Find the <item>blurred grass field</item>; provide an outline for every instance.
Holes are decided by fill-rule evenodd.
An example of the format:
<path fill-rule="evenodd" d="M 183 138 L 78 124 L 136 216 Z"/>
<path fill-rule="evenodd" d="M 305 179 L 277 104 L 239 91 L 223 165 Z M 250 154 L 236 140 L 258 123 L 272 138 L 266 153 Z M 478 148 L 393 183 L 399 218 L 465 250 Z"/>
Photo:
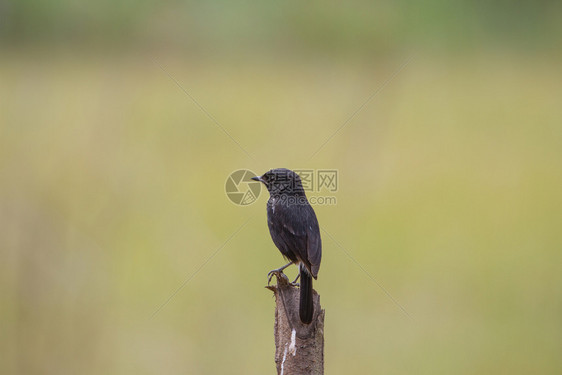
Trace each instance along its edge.
<path fill-rule="evenodd" d="M 338 205 L 315 207 L 321 224 L 346 251 L 324 234 L 324 256 L 317 287 L 326 311 L 326 373 L 442 374 L 555 373 L 562 371 L 561 221 L 562 151 L 561 71 L 558 63 L 489 54 L 459 58 L 419 55 L 313 158 L 309 157 L 405 59 L 396 57 L 382 61 L 334 63 L 309 60 L 258 61 L 238 66 L 173 57 L 155 63 L 150 57 L 92 58 L 66 56 L 40 60 L 16 51 L 2 60 L 0 99 L 2 113 L 0 227 L 2 305 L 2 373 L 216 374 L 221 373 L 260 374 L 273 372 L 273 300 L 264 287 L 267 271 L 283 263 L 267 232 L 264 194 L 250 207 L 235 207 L 225 196 L 224 183 L 230 172 L 244 167 L 260 173 L 272 167 L 339 169 Z M 158 64 L 186 88 L 250 154 L 251 160 L 175 85 Z M 407 311 L 411 319 L 344 253 L 349 252 Z M 153 312 L 203 264 L 203 268 L 151 319 Z M 206 260 L 250 217 L 249 223 L 210 260 Z"/>
<path fill-rule="evenodd" d="M 123 4 L 107 17 L 109 1 L 86 11 L 65 1 L 34 8 L 28 1 L 16 4 L 1 16 L 0 39 L 0 314 L 0 374 L 266 374 L 274 372 L 273 297 L 264 287 L 268 271 L 284 264 L 267 231 L 264 191 L 256 203 L 243 207 L 230 203 L 223 188 L 230 172 L 246 168 L 260 174 L 274 167 L 339 170 L 337 205 L 315 206 L 323 231 L 323 261 L 315 287 L 326 310 L 325 374 L 562 374 L 562 250 L 562 59 L 556 47 L 559 13 L 528 4 L 505 15 L 498 4 L 489 13 L 458 0 L 455 13 L 433 1 L 433 8 L 387 2 L 344 9 L 313 3 L 301 12 L 288 3 L 253 6 L 245 12 L 224 2 L 225 14 L 209 3 L 183 4 L 144 2 L 130 16 Z M 127 45 L 129 26 L 140 39 Z"/>

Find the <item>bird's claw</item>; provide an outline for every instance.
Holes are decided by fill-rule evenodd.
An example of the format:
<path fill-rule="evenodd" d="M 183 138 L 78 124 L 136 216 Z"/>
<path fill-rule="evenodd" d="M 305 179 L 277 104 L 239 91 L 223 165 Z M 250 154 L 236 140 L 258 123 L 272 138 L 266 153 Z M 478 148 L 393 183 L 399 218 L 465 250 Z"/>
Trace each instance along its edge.
<path fill-rule="evenodd" d="M 289 281 L 287 276 L 279 269 L 275 269 L 277 270 L 273 270 L 268 273 L 268 287 L 274 275 L 278 278 L 276 279 L 280 279 L 280 278 L 287 282 Z"/>

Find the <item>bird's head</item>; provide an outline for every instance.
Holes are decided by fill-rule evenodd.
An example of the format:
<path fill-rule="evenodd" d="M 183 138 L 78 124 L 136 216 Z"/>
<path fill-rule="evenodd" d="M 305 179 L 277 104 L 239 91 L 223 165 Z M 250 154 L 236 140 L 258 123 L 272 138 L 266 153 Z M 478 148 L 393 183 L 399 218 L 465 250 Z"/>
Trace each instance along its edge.
<path fill-rule="evenodd" d="M 302 186 L 301 180 L 298 174 L 288 169 L 282 168 L 273 169 L 258 177 L 253 177 L 252 180 L 262 182 L 266 187 L 271 195 L 279 195 L 283 194 L 294 195 L 304 195 L 304 190 Z"/>

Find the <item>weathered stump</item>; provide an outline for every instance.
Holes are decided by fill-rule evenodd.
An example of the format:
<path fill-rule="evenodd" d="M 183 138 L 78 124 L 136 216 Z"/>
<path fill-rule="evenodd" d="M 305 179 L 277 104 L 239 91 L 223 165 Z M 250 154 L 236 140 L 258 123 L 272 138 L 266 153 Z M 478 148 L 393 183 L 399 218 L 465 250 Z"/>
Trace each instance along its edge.
<path fill-rule="evenodd" d="M 276 348 L 275 359 L 278 375 L 286 375 L 323 374 L 324 366 L 324 323 L 325 311 L 321 308 L 319 295 L 314 289 L 313 293 L 314 313 L 312 323 L 303 325 L 299 317 L 299 288 L 289 283 L 288 277 L 281 273 L 276 277 L 278 285 L 266 287 L 274 292 L 276 302 L 274 331 Z"/>

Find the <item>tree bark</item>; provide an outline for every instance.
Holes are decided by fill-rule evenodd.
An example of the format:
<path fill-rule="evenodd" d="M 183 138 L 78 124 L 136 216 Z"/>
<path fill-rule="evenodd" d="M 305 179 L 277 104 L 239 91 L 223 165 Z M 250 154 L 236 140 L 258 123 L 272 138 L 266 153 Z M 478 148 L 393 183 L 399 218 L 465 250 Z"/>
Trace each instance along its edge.
<path fill-rule="evenodd" d="M 285 274 L 281 273 L 276 277 L 278 285 L 266 287 L 274 292 L 276 303 L 274 333 L 276 349 L 275 359 L 278 375 L 286 375 L 323 374 L 324 366 L 324 323 L 325 311 L 320 308 L 320 297 L 314 289 L 313 293 L 314 313 L 312 323 L 303 325 L 299 317 L 299 288 L 290 284 Z"/>

